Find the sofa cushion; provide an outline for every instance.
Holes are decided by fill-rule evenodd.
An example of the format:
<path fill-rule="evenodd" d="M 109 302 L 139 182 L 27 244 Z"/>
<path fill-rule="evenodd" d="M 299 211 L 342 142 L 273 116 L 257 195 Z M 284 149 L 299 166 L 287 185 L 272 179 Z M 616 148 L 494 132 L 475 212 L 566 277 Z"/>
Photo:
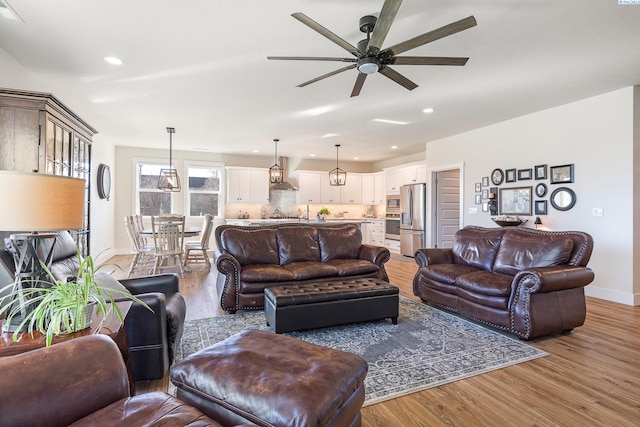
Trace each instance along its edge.
<path fill-rule="evenodd" d="M 513 276 L 482 270 L 458 276 L 455 283 L 458 287 L 473 293 L 491 296 L 509 296 L 511 292 L 511 287 L 513 279 Z"/>
<path fill-rule="evenodd" d="M 467 265 L 455 264 L 435 264 L 429 266 L 420 268 L 419 272 L 421 276 L 436 281 L 442 282 L 453 285 L 455 282 L 458 276 L 478 271 L 478 269 Z"/>
<path fill-rule="evenodd" d="M 223 231 L 220 237 L 224 250 L 236 258 L 242 266 L 250 264 L 279 264 L 279 259 L 275 229 L 268 229 L 246 230 L 230 228 Z"/>
<path fill-rule="evenodd" d="M 567 236 L 557 235 L 544 235 L 520 233 L 515 230 L 508 230 L 504 236 L 494 264 L 493 271 L 499 273 L 513 275 L 528 268 L 545 267 L 565 264 L 570 257 L 573 246 L 573 240 Z"/>
<path fill-rule="evenodd" d="M 470 229 L 460 229 L 455 234 L 453 248 L 454 263 L 459 264 L 468 265 L 476 268 L 491 271 L 493 265 L 501 242 L 503 231 L 499 229 L 476 230 Z"/>
<path fill-rule="evenodd" d="M 293 262 L 304 261 L 320 261 L 320 252 L 317 232 L 314 227 L 285 227 L 276 229 L 276 236 L 278 245 L 280 264 L 283 265 Z"/>
<path fill-rule="evenodd" d="M 349 276 L 372 273 L 378 272 L 379 268 L 377 265 L 368 260 L 356 259 L 333 259 L 325 263 L 338 269 L 338 276 Z"/>
<path fill-rule="evenodd" d="M 289 281 L 294 279 L 294 275 L 292 273 L 276 263 L 272 264 L 256 264 L 246 265 L 241 269 L 240 276 L 241 281 L 246 282 L 274 282 Z"/>
<path fill-rule="evenodd" d="M 321 261 L 326 262 L 332 259 L 338 258 L 349 259 L 357 259 L 362 243 L 362 235 L 360 230 L 356 225 L 350 224 L 343 227 L 336 228 L 322 227 L 317 227 L 318 237 L 321 253 Z"/>
<path fill-rule="evenodd" d="M 286 264 L 282 266 L 285 270 L 291 272 L 295 280 L 305 280 L 317 278 L 332 277 L 338 277 L 338 269 L 333 266 L 315 261 L 300 261 L 302 262 L 297 262 Z"/>

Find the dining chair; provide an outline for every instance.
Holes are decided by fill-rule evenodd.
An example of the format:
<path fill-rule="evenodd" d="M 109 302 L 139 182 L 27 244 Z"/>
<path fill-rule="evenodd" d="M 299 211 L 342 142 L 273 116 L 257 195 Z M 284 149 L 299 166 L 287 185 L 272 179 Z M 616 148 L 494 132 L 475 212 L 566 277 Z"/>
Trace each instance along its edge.
<path fill-rule="evenodd" d="M 200 242 L 189 242 L 185 243 L 185 268 L 190 262 L 197 263 L 204 262 L 207 266 L 207 270 L 211 271 L 211 264 L 208 252 L 210 236 L 213 228 L 213 216 L 209 214 L 205 214 L 204 217 Z"/>
<path fill-rule="evenodd" d="M 147 243 L 145 239 L 140 235 L 140 231 L 138 228 L 137 222 L 134 216 L 130 215 L 124 217 L 125 226 L 131 245 L 131 249 L 134 254 L 134 256 L 127 274 L 127 278 L 131 277 L 135 270 L 145 270 L 145 274 L 150 274 L 153 270 L 155 259 L 154 255 L 155 247 Z"/>
<path fill-rule="evenodd" d="M 153 238 L 154 242 L 154 254 L 155 260 L 153 270 L 153 274 L 158 274 L 162 268 L 168 268 L 179 267 L 181 277 L 184 277 L 183 259 L 184 249 L 184 235 L 185 219 L 184 215 L 160 215 L 160 216 L 151 216 Z M 167 262 L 172 260 L 174 264 Z"/>

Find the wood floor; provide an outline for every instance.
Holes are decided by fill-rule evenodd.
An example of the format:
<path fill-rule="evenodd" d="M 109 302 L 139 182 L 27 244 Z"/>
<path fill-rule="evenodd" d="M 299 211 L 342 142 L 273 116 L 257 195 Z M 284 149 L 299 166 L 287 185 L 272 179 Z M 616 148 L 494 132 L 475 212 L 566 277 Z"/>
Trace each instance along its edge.
<path fill-rule="evenodd" d="M 530 345 L 547 352 L 548 356 L 363 408 L 363 426 L 611 426 L 640 426 L 640 307 L 631 307 L 588 297 L 586 324 L 567 335 L 556 335 L 530 341 Z M 191 319 L 223 315 L 218 303 L 215 288 L 215 272 L 207 273 L 199 266 L 181 280 L 181 292 L 187 301 L 187 318 Z M 394 257 L 386 264 L 391 283 L 399 287 L 402 295 L 414 299 L 411 287 L 413 275 L 417 267 L 411 258 Z M 166 390 L 168 382 L 167 378 L 161 380 L 136 383 L 137 393 L 155 390 Z M 111 259 L 126 270 L 130 257 L 119 256 Z M 123 277 L 123 272 L 115 272 L 116 277 Z"/>

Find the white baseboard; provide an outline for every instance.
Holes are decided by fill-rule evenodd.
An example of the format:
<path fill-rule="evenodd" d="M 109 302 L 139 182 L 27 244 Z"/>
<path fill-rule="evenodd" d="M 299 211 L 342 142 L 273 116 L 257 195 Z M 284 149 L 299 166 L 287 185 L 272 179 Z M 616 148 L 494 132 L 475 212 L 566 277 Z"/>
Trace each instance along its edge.
<path fill-rule="evenodd" d="M 603 299 L 609 301 L 623 304 L 633 306 L 640 305 L 640 294 L 635 294 L 617 291 L 598 287 L 594 287 L 593 285 L 588 285 L 590 286 L 585 287 L 585 295 L 596 298 Z"/>

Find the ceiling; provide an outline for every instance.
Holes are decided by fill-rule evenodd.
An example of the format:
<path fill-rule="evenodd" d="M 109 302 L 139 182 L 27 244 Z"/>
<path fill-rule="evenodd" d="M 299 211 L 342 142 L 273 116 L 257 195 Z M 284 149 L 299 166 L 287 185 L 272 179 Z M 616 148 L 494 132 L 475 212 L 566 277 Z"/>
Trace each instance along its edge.
<path fill-rule="evenodd" d="M 100 138 L 116 145 L 160 148 L 168 145 L 167 126 L 175 127 L 174 149 L 223 153 L 273 155 L 273 138 L 279 138 L 278 154 L 293 157 L 335 158 L 334 144 L 341 144 L 340 159 L 372 162 L 423 151 L 427 142 L 504 120 L 640 83 L 640 5 L 619 5 L 617 0 L 465 0 L 404 0 L 382 48 L 387 47 L 471 15 L 475 16 L 478 26 L 409 51 L 405 55 L 470 57 L 465 67 L 419 66 L 393 66 L 420 86 L 411 92 L 378 73 L 368 77 L 359 97 L 349 98 L 358 71 L 352 69 L 300 89 L 296 85 L 346 65 L 338 62 L 268 61 L 266 56 L 350 56 L 345 51 L 289 15 L 300 11 L 354 45 L 365 36 L 358 29 L 359 17 L 381 11 L 383 0 L 188 0 L 82 0 L 7 0 L 25 23 L 0 18 L 0 47 L 28 71 L 29 89 L 53 93 L 100 132 Z M 104 56 L 118 56 L 125 62 L 121 67 L 105 63 Z M 372 119 L 404 121 L 406 125 L 379 123 Z M 0 86 L 12 86 L 12 81 L 0 73 Z M 436 109 L 432 114 L 422 113 L 428 107 Z"/>

